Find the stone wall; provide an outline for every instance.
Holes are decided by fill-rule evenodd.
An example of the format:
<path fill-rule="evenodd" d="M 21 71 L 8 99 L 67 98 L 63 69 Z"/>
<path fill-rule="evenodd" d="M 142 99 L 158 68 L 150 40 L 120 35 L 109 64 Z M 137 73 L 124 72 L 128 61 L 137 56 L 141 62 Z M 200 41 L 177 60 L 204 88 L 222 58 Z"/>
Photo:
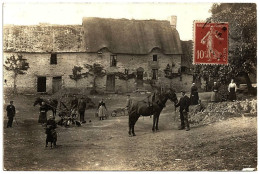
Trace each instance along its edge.
<path fill-rule="evenodd" d="M 174 87 L 179 88 L 180 78 L 178 77 L 171 80 L 164 77 L 165 75 L 164 70 L 168 64 L 172 65 L 174 63 L 173 73 L 177 73 L 180 66 L 181 59 L 180 55 L 165 55 L 156 50 L 147 55 L 131 55 L 117 54 L 117 67 L 110 67 L 110 57 L 111 53 L 107 50 L 103 50 L 101 55 L 96 53 L 57 53 L 57 64 L 50 64 L 51 53 L 21 53 L 28 63 L 30 68 L 27 71 L 25 75 L 19 75 L 17 78 L 17 84 L 18 92 L 29 91 L 32 93 L 37 93 L 37 78 L 40 76 L 46 76 L 46 91 L 51 94 L 52 90 L 52 78 L 58 76 L 62 76 L 62 87 L 67 88 L 71 88 L 75 87 L 80 88 L 91 88 L 93 85 L 93 78 L 89 77 L 78 80 L 77 83 L 68 76 L 72 74 L 72 70 L 75 65 L 84 67 L 84 64 L 89 64 L 98 63 L 103 65 L 107 73 L 111 73 L 120 72 L 124 73 L 126 68 L 131 73 L 136 72 L 136 68 L 142 67 L 144 70 L 144 82 L 152 78 L 152 69 L 151 64 L 154 54 L 158 54 L 158 81 L 162 84 L 167 84 L 169 87 L 172 83 Z M 127 82 L 116 77 L 115 82 L 115 91 L 124 92 L 131 92 L 136 90 L 136 79 L 131 79 Z M 98 90 L 106 91 L 106 76 L 96 80 Z M 7 79 L 6 87 L 12 87 L 13 85 L 12 73 L 8 71 L 4 70 L 4 79 Z M 12 55 L 17 55 L 17 53 L 4 52 L 4 59 Z M 144 87 L 148 89 L 150 88 L 149 83 L 144 83 Z M 82 72 L 86 71 L 85 67 Z"/>

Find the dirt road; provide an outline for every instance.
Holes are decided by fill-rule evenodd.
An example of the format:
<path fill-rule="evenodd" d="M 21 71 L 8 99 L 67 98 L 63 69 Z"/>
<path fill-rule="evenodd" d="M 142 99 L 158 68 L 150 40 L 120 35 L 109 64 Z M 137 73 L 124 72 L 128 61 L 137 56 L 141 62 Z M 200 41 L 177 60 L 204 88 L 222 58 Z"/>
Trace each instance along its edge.
<path fill-rule="evenodd" d="M 135 170 L 142 171 L 147 170 L 174 171 L 206 171 L 241 170 L 244 168 L 255 168 L 257 165 L 257 121 L 256 117 L 236 117 L 225 120 L 209 125 L 200 126 L 196 127 L 192 126 L 190 131 L 178 130 L 179 122 L 175 120 L 178 113 L 175 113 L 172 106 L 168 104 L 161 114 L 159 124 L 160 132 L 152 133 L 152 118 L 146 117 L 140 117 L 136 125 L 136 137 L 129 137 L 127 133 L 128 131 L 128 116 L 116 117 L 111 117 L 107 120 L 101 121 L 91 116 L 94 114 L 88 114 L 86 120 L 92 120 L 80 127 L 72 126 L 68 128 L 60 127 L 57 128 L 58 136 L 57 148 L 52 149 L 45 147 L 45 135 L 43 127 L 37 123 L 38 108 L 32 107 L 32 101 L 27 97 L 21 96 L 15 99 L 15 103 L 19 112 L 17 117 L 18 125 L 14 122 L 12 128 L 4 128 L 4 166 L 5 170 L 56 170 L 60 171 L 69 170 Z M 6 124 L 6 117 L 4 121 L 4 127 Z M 116 99 L 114 103 L 119 102 Z M 110 104 L 113 104 L 112 99 Z"/>

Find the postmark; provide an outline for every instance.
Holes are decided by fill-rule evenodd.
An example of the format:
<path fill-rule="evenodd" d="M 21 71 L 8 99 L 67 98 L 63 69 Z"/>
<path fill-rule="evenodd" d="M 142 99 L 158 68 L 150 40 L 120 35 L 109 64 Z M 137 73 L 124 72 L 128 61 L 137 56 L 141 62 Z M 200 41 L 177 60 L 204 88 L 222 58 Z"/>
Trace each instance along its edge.
<path fill-rule="evenodd" d="M 198 21 L 194 21 L 194 48 L 193 63 L 196 64 L 221 64 L 225 65 L 228 64 L 228 23 L 209 23 Z"/>

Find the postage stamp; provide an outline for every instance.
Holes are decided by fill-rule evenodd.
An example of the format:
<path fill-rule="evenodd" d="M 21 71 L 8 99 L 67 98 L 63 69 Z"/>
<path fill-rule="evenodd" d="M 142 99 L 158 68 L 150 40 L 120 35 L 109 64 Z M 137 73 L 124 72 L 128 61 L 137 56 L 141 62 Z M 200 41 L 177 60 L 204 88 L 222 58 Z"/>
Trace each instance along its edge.
<path fill-rule="evenodd" d="M 228 64 L 228 23 L 210 23 L 194 21 L 194 50 L 193 63 L 196 64 Z"/>

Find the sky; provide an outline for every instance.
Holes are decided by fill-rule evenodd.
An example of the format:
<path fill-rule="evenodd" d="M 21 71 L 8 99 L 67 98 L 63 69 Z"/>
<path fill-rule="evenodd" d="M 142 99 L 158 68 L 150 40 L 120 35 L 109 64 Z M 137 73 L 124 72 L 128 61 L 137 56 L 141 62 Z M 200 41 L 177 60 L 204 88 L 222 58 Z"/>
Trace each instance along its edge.
<path fill-rule="evenodd" d="M 177 16 L 177 29 L 179 32 L 181 40 L 193 40 L 193 20 L 204 20 L 212 15 L 209 11 L 213 3 L 162 3 L 164 2 L 156 3 L 135 3 L 131 2 L 125 3 L 106 3 L 102 2 L 98 3 L 70 3 L 66 2 L 60 3 L 34 3 L 30 2 L 24 3 L 12 3 L 3 3 L 3 24 L 26 25 L 36 25 L 40 23 L 61 24 L 82 24 L 82 17 L 120 18 L 133 19 L 141 19 L 139 20 L 147 19 L 168 20 L 168 17 L 173 15 Z"/>

